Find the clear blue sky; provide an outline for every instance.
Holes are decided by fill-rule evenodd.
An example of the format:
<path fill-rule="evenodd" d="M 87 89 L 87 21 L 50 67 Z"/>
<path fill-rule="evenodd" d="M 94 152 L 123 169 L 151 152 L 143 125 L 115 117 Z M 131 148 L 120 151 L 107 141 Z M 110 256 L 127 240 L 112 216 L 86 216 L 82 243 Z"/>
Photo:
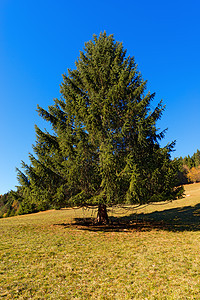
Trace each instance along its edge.
<path fill-rule="evenodd" d="M 114 34 L 115 39 L 122 42 L 130 55 L 134 56 L 144 79 L 148 79 L 148 90 L 156 93 L 155 105 L 161 98 L 166 105 L 166 109 L 162 119 L 159 123 L 161 129 L 168 127 L 168 131 L 164 143 L 176 140 L 176 151 L 172 156 L 181 156 L 192 155 L 200 146 L 200 24 L 200 1 L 170 0 L 166 1 L 154 0 L 137 1 L 133 0 L 122 1 L 116 0 L 89 1 L 43 0 L 0 0 L 0 113 L 0 195 L 14 188 L 17 184 L 15 167 L 20 167 L 21 159 L 28 163 L 28 153 L 32 151 L 32 145 L 35 141 L 34 123 L 43 128 L 47 125 L 37 115 L 36 108 L 37 104 L 45 108 L 52 104 L 55 97 L 59 97 L 59 86 L 62 80 L 61 74 L 67 72 L 67 68 L 75 68 L 74 63 L 83 47 L 85 42 L 91 39 L 93 35 L 105 31 L 109 34 Z"/>

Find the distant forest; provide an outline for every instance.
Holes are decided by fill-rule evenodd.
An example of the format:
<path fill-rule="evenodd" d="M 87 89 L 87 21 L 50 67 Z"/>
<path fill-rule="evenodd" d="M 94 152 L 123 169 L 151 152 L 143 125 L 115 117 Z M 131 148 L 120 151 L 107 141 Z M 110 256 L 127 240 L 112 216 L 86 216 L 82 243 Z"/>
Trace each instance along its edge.
<path fill-rule="evenodd" d="M 10 191 L 4 195 L 0 195 L 0 217 L 8 217 L 17 215 L 37 212 L 43 210 L 55 208 L 50 205 L 47 207 L 42 207 L 38 206 L 33 203 L 24 203 L 20 195 L 20 187 L 18 187 L 17 191 Z M 196 149 L 198 150 L 191 156 L 180 157 L 173 159 L 178 162 L 179 166 L 179 173 L 177 174 L 178 178 L 179 185 L 191 183 L 200 182 L 200 150 Z"/>
<path fill-rule="evenodd" d="M 192 183 L 196 182 L 200 182 L 200 150 L 196 149 L 198 150 L 190 157 L 189 155 L 184 157 L 184 158 L 181 157 L 177 159 L 179 163 L 179 183 L 182 184 Z"/>

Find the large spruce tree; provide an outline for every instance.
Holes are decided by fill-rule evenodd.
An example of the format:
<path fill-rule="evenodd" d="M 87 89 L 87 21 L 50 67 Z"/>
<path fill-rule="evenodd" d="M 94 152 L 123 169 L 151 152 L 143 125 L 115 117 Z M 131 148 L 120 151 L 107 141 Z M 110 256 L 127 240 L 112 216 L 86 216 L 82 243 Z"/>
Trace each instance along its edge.
<path fill-rule="evenodd" d="M 174 199 L 181 195 L 181 189 L 176 187 L 177 167 L 175 163 L 171 161 L 170 156 L 174 143 L 161 148 L 159 142 L 164 136 L 164 131 L 160 133 L 155 125 L 162 114 L 164 108 L 161 101 L 154 110 L 150 109 L 155 94 L 146 93 L 146 81 L 143 80 L 133 57 L 127 56 L 122 44 L 114 40 L 113 35 L 107 36 L 105 32 L 98 37 L 94 35 L 92 40 L 86 43 L 84 50 L 76 62 L 75 70 L 68 70 L 68 74 L 63 76 L 63 82 L 61 86 L 61 99 L 54 99 L 54 105 L 48 107 L 48 111 L 38 106 L 38 114 L 52 125 L 52 132 L 43 132 L 36 126 L 37 141 L 33 149 L 36 156 L 30 155 L 30 166 L 23 163 L 24 173 L 18 170 L 18 178 L 23 190 L 23 197 L 28 201 L 36 201 L 45 207 L 50 203 L 56 207 L 98 205 L 99 209 L 98 216 L 100 222 L 107 219 L 106 206 L 112 206 L 118 204 L 141 204 L 170 199 Z"/>

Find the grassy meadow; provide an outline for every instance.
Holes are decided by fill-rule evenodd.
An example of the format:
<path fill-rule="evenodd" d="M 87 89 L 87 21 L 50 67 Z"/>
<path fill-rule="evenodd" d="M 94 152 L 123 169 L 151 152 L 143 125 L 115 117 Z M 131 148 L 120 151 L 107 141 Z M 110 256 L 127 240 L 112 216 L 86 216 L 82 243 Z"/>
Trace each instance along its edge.
<path fill-rule="evenodd" d="M 200 183 L 185 186 L 185 198 L 171 202 L 145 206 L 137 210 L 132 207 L 110 209 L 109 214 L 113 224 L 105 226 L 89 225 L 90 219 L 96 215 L 96 210 L 70 209 L 55 210 L 33 214 L 0 219 L 0 299 L 149 299 L 200 299 Z"/>

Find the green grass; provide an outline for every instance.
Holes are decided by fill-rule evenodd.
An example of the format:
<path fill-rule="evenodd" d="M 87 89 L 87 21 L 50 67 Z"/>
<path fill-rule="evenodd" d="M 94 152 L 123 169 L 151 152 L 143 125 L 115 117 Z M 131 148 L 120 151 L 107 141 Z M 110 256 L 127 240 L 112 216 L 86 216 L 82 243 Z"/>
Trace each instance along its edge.
<path fill-rule="evenodd" d="M 200 289 L 200 222 L 199 218 L 200 208 L 200 184 L 186 185 L 186 195 L 191 195 L 184 198 L 167 204 L 153 205 L 141 208 L 135 215 L 135 209 L 111 209 L 109 213 L 115 223 L 115 217 L 119 216 L 120 223 L 115 226 L 88 226 L 84 224 L 73 224 L 75 219 L 93 217 L 94 211 L 88 211 L 65 209 L 58 211 L 50 211 L 29 215 L 0 219 L 0 299 L 149 299 L 200 299 Z M 131 222 L 126 226 L 124 222 Z"/>

